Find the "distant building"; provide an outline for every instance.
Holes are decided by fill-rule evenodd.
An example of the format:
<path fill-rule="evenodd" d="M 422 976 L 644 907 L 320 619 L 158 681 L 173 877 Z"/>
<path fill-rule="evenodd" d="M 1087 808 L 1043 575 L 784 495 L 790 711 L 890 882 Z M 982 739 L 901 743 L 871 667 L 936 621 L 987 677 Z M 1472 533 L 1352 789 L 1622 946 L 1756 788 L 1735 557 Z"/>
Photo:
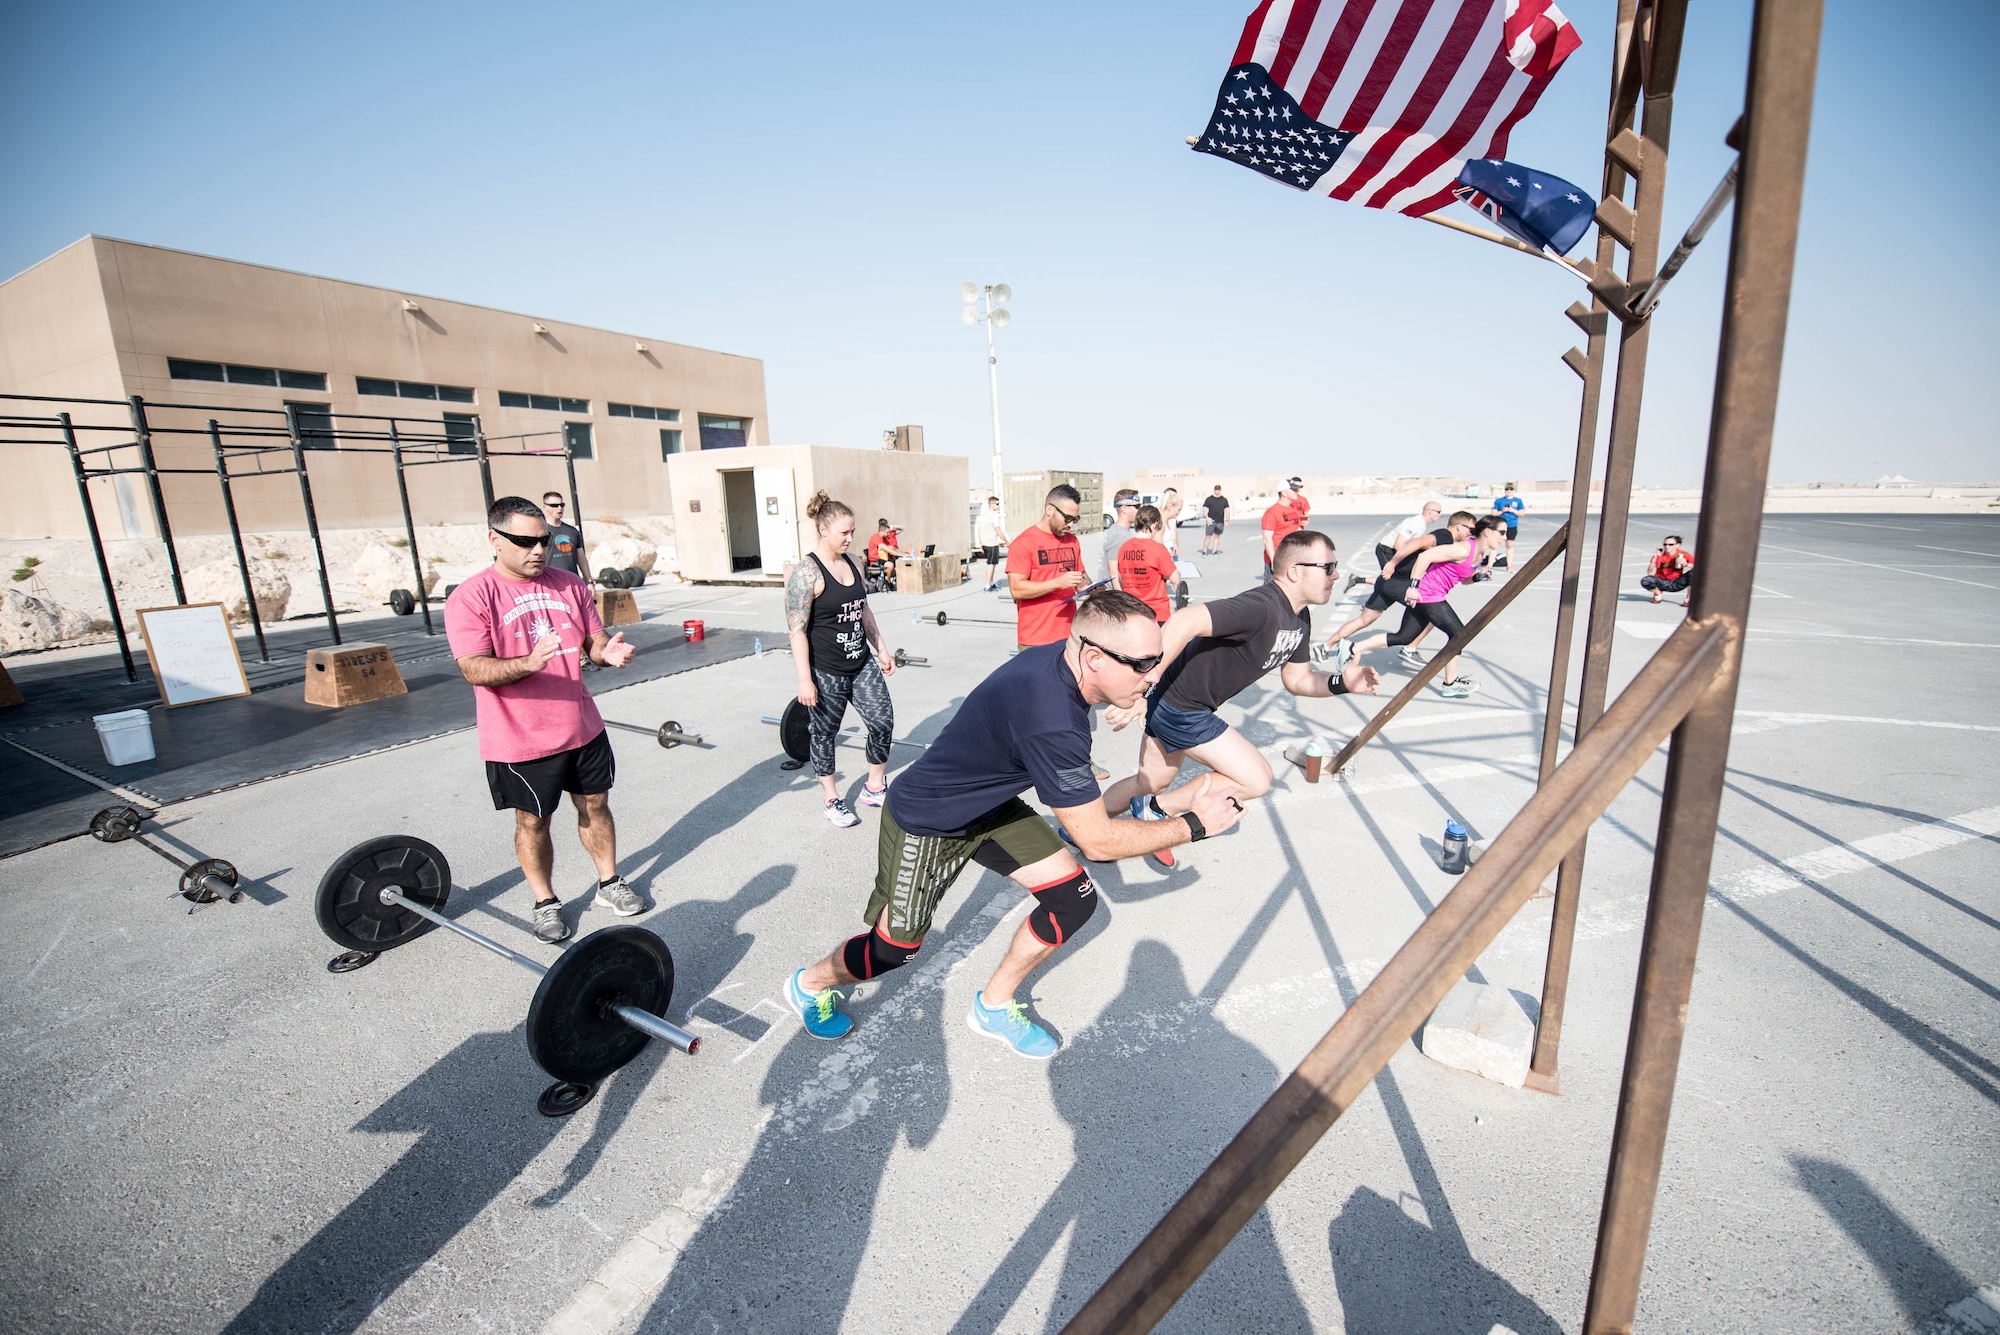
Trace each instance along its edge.
<path fill-rule="evenodd" d="M 503 450 L 568 441 L 575 455 L 580 500 L 586 517 L 673 512 L 666 459 L 681 452 L 768 444 L 762 360 L 425 296 L 89 235 L 0 285 L 0 393 L 147 402 L 159 467 L 204 470 L 161 479 L 176 534 L 227 531 L 205 422 L 284 421 L 230 410 L 298 406 L 300 422 L 346 427 L 348 416 L 411 418 L 452 439 L 450 453 L 472 455 L 477 431 Z M 70 462 L 58 446 L 0 445 L 7 486 L 0 494 L 0 537 L 83 536 Z M 401 526 L 393 466 L 388 457 L 356 454 L 309 459 L 318 521 L 328 527 Z M 415 522 L 478 522 L 483 502 L 476 466 L 471 462 L 409 471 Z M 238 517 L 246 531 L 304 527 L 297 483 L 273 477 L 236 487 Z M 106 537 L 152 535 L 142 480 L 127 476 L 97 485 L 94 503 Z M 538 494 L 564 482 L 561 460 L 501 459 L 493 463 L 495 491 Z M 129 414 L 116 406 L 71 410 L 76 420 L 129 425 Z M 54 413 L 65 405 L 5 402 L 7 415 Z M 121 437 L 89 432 L 85 447 Z"/>

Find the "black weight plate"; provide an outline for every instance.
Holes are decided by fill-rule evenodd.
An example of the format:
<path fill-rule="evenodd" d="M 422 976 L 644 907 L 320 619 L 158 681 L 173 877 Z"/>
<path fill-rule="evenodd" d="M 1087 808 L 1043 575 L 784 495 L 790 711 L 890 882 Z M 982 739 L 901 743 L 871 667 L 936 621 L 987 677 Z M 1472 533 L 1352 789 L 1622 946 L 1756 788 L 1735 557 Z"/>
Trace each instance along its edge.
<path fill-rule="evenodd" d="M 795 698 L 789 700 L 780 717 L 780 731 L 781 745 L 788 758 L 802 763 L 810 759 L 810 710 Z"/>
<path fill-rule="evenodd" d="M 624 587 L 625 573 L 619 568 L 607 568 L 598 572 L 597 580 L 601 587 L 616 589 Z"/>
<path fill-rule="evenodd" d="M 674 720 L 668 720 L 661 725 L 656 733 L 656 739 L 661 747 L 670 749 L 681 744 L 678 738 L 682 735 L 679 723 Z"/>
<path fill-rule="evenodd" d="M 89 830 L 93 837 L 103 842 L 121 842 L 132 838 L 137 834 L 143 821 L 143 813 L 129 805 L 101 810 L 92 817 Z"/>
<path fill-rule="evenodd" d="M 388 603 L 393 613 L 400 616 L 409 615 L 414 611 L 417 605 L 417 600 L 410 590 L 398 588 L 390 592 Z"/>
<path fill-rule="evenodd" d="M 644 585 L 646 578 L 646 572 L 639 567 L 634 566 L 623 568 L 624 588 L 638 588 Z"/>
<path fill-rule="evenodd" d="M 344 853 L 325 873 L 315 895 L 315 913 L 320 926 L 329 938 L 347 950 L 376 953 L 392 949 L 428 931 L 432 924 L 417 914 L 379 900 L 380 889 L 396 885 L 408 899 L 440 912 L 451 890 L 450 870 L 444 855 L 431 844 L 411 836 L 393 835 L 369 840 Z"/>
<path fill-rule="evenodd" d="M 238 882 L 238 873 L 231 863 L 221 859 L 205 859 L 195 863 L 184 871 L 180 879 L 179 893 L 191 902 L 206 903 L 222 897 L 234 890 Z M 219 892 L 203 882 L 210 875 L 226 884 L 227 889 Z"/>
<path fill-rule="evenodd" d="M 948 624 L 948 617 L 947 613 L 941 610 L 936 615 L 935 620 L 937 625 L 944 626 Z"/>
<path fill-rule="evenodd" d="M 672 996 L 674 972 L 671 954 L 657 935 L 640 926 L 610 927 L 588 935 L 562 954 L 541 981 L 532 1000 L 525 1025 L 526 1042 L 532 1059 L 555 1080 L 594 1084 L 632 1060 L 648 1044 L 649 1036 L 631 1027 L 607 1009 L 614 999 L 663 1017 Z"/>

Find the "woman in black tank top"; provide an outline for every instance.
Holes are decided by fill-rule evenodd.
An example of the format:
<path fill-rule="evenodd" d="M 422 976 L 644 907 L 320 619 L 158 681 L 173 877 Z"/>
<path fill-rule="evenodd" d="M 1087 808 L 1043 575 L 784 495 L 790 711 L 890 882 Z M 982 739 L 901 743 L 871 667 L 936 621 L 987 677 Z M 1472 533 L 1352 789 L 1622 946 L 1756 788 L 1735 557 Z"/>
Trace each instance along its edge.
<path fill-rule="evenodd" d="M 805 512 L 817 527 L 815 550 L 795 566 L 786 587 L 786 614 L 798 680 L 797 700 L 810 710 L 810 755 L 823 790 L 825 819 L 841 829 L 858 825 L 859 819 L 839 794 L 835 772 L 835 751 L 840 725 L 851 702 L 867 726 L 868 778 L 859 797 L 860 804 L 881 807 L 886 789 L 886 766 L 895 723 L 885 678 L 895 670 L 869 606 L 861 569 L 847 553 L 856 527 L 852 509 L 819 491 L 810 499 Z"/>

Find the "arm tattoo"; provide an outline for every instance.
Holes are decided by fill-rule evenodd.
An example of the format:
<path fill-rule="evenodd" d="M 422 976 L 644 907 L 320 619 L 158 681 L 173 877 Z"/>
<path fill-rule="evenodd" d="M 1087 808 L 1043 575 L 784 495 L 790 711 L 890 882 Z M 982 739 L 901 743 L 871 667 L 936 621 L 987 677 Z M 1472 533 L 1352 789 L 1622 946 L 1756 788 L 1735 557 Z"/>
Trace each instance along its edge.
<path fill-rule="evenodd" d="M 819 592 L 816 567 L 803 561 L 795 566 L 786 586 L 785 603 L 788 631 L 801 634 L 806 631 L 810 617 L 811 603 Z"/>
<path fill-rule="evenodd" d="M 884 652 L 882 638 L 870 605 L 864 601 L 861 613 L 861 617 L 866 641 L 880 654 Z"/>

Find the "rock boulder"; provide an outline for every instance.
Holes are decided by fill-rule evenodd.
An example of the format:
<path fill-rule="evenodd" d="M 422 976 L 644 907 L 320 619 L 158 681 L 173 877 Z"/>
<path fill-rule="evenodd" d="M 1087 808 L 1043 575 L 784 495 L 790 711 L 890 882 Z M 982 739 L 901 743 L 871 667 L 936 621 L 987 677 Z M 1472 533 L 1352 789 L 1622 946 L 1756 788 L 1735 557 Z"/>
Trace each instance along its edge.
<path fill-rule="evenodd" d="M 650 575 L 657 560 L 657 549 L 652 543 L 634 536 L 617 536 L 602 541 L 589 551 L 589 568 L 594 572 L 614 567 L 619 569 L 636 566 Z"/>
<path fill-rule="evenodd" d="M 221 602 L 232 625 L 248 624 L 249 616 L 240 574 L 233 560 L 220 560 L 203 563 L 184 572 L 184 585 L 189 603 Z M 291 598 L 291 583 L 276 562 L 252 557 L 248 563 L 259 619 L 266 624 L 280 621 L 285 617 Z"/>
<path fill-rule="evenodd" d="M 415 578 L 411 565 L 408 549 L 376 543 L 365 549 L 351 568 L 351 577 L 364 606 L 385 604 L 392 589 L 403 588 L 415 592 Z M 434 569 L 425 569 L 425 590 L 427 594 L 437 588 L 438 576 Z"/>
<path fill-rule="evenodd" d="M 89 614 L 61 606 L 49 600 L 33 597 L 9 588 L 0 597 L 0 653 L 48 648 L 63 642 L 80 638 L 92 632 L 94 621 Z"/>

